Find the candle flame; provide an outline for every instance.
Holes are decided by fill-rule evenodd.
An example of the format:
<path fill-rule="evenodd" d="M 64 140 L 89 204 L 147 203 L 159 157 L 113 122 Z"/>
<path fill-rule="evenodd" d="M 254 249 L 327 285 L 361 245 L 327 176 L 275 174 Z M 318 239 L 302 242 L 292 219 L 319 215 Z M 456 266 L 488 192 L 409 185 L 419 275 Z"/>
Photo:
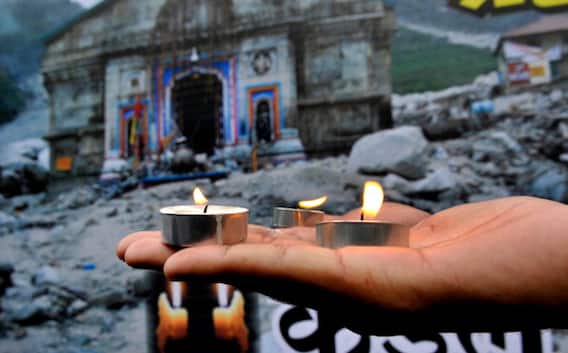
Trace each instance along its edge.
<path fill-rule="evenodd" d="M 321 206 L 326 202 L 328 198 L 327 196 L 323 196 L 323 197 L 316 199 L 312 200 L 300 201 L 298 204 L 300 208 L 306 209 L 310 209 L 317 208 Z"/>
<path fill-rule="evenodd" d="M 199 187 L 195 187 L 195 188 L 193 191 L 193 199 L 195 204 L 198 205 L 205 205 L 208 203 L 208 199 L 206 198 L 202 192 Z"/>
<path fill-rule="evenodd" d="M 171 303 L 173 308 L 180 308 L 182 303 L 182 292 L 181 283 L 179 282 L 170 282 L 171 298 Z"/>
<path fill-rule="evenodd" d="M 217 286 L 217 296 L 218 302 L 221 307 L 227 307 L 229 304 L 229 290 L 228 285 L 220 283 L 218 283 Z"/>
<path fill-rule="evenodd" d="M 384 200 L 384 192 L 382 187 L 380 183 L 373 181 L 369 181 L 365 183 L 363 198 L 362 217 L 374 219 L 378 214 L 382 207 Z"/>

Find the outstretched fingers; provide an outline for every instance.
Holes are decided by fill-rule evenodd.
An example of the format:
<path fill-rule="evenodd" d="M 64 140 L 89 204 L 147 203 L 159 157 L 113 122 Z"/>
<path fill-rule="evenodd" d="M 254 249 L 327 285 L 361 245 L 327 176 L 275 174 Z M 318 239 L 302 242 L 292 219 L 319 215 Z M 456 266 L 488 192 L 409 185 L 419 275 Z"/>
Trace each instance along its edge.
<path fill-rule="evenodd" d="M 129 246 L 138 241 L 144 239 L 160 239 L 160 231 L 144 231 L 142 232 L 138 232 L 130 234 L 122 239 L 118 244 L 116 250 L 116 254 L 118 258 L 124 261 L 125 259 L 125 254 Z"/>
<path fill-rule="evenodd" d="M 208 246 L 184 249 L 170 256 L 164 264 L 164 271 L 169 278 L 176 280 L 203 278 L 228 281 L 238 285 L 242 281 L 247 288 L 284 299 L 289 295 L 293 296 L 294 286 L 301 288 L 312 288 L 311 292 L 330 292 L 343 297 L 352 298 L 386 308 L 408 310 L 425 304 L 422 300 L 427 299 L 421 292 L 427 292 L 427 279 L 423 272 L 424 267 L 421 258 L 414 250 L 398 248 L 345 248 L 337 251 L 309 245 L 275 244 L 242 244 L 229 247 L 223 246 Z M 306 305 L 315 300 L 306 293 Z M 275 295 L 275 290 L 289 288 L 285 292 Z M 299 301 L 290 297 L 291 301 Z"/>
<path fill-rule="evenodd" d="M 169 257 L 177 251 L 176 249 L 164 244 L 160 238 L 147 238 L 143 239 L 140 239 L 130 245 L 127 249 L 124 256 L 124 261 L 130 266 L 141 269 L 145 269 L 162 270 L 164 264 Z"/>
<path fill-rule="evenodd" d="M 140 232 L 131 234 L 122 239 L 118 245 L 116 251 L 118 257 L 129 265 L 136 268 L 161 270 L 167 258 L 179 250 L 163 243 L 159 231 L 152 232 Z M 302 228 L 295 230 L 274 230 L 258 226 L 250 225 L 246 242 L 252 244 L 271 244 L 277 246 L 307 245 L 311 242 L 303 239 L 311 239 L 315 237 L 310 231 Z"/>

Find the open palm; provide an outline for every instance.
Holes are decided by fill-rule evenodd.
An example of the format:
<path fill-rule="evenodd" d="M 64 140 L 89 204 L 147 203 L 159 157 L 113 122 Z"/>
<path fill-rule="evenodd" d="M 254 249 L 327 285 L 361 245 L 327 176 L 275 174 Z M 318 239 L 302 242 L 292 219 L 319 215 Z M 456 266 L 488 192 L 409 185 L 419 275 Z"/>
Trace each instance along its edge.
<path fill-rule="evenodd" d="M 284 301 L 325 311 L 328 318 L 357 331 L 375 334 L 395 334 L 427 329 L 435 331 L 506 329 L 510 330 L 533 327 L 561 327 L 568 308 L 568 206 L 539 199 L 517 197 L 460 206 L 431 216 L 421 211 L 394 204 L 386 204 L 380 218 L 390 221 L 412 225 L 409 248 L 383 247 L 350 247 L 334 250 L 314 246 L 314 230 L 307 228 L 275 230 L 250 225 L 247 243 L 230 246 L 203 246 L 176 251 L 162 244 L 158 231 L 132 234 L 123 239 L 117 249 L 118 256 L 133 267 L 163 270 L 169 278 L 179 280 L 204 279 L 234 284 L 242 288 L 257 291 Z M 356 211 L 342 218 L 356 218 Z"/>

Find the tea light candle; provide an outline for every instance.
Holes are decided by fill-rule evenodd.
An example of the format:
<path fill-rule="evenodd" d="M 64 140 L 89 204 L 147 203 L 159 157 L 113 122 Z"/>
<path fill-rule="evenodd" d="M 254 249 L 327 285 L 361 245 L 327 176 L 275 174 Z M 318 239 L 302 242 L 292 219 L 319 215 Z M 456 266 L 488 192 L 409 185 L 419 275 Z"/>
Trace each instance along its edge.
<path fill-rule="evenodd" d="M 312 227 L 324 220 L 325 214 L 324 212 L 312 209 L 322 206 L 327 201 L 327 197 L 323 197 L 318 199 L 306 201 L 299 201 L 299 209 L 277 207 L 273 209 L 273 228 L 305 227 Z"/>
<path fill-rule="evenodd" d="M 379 246 L 383 245 L 392 246 L 408 246 L 409 231 L 411 227 L 403 225 L 365 219 L 370 218 L 375 219 L 383 205 L 384 199 L 384 193 L 381 185 L 377 182 L 366 182 L 363 197 L 363 206 L 361 214 L 361 220 L 357 221 L 337 221 L 323 222 L 316 225 L 316 238 L 319 245 L 329 248 L 339 248 L 347 246 Z"/>
<path fill-rule="evenodd" d="M 162 225 L 162 239 L 166 244 L 178 247 L 187 247 L 205 243 L 230 245 L 239 243 L 245 241 L 247 236 L 248 216 L 248 209 L 239 207 L 210 205 L 197 187 L 194 193 L 194 200 L 198 205 L 186 205 L 166 207 L 160 210 Z"/>
<path fill-rule="evenodd" d="M 329 248 L 339 248 L 347 246 L 398 246 L 407 247 L 410 227 L 404 225 L 388 223 L 384 223 L 377 221 L 332 221 L 320 223 L 316 227 L 316 238 L 319 245 Z"/>

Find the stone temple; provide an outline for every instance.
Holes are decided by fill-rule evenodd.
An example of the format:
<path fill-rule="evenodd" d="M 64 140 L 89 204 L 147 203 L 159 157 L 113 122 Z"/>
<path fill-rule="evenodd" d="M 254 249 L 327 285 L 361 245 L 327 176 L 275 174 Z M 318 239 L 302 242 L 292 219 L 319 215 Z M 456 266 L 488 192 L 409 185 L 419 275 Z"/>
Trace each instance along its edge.
<path fill-rule="evenodd" d="M 98 173 L 105 159 L 155 156 L 164 152 L 175 139 L 185 136 L 189 146 L 199 154 L 258 141 L 271 143 L 299 137 L 307 154 L 323 154 L 347 151 L 354 141 L 362 135 L 391 125 L 390 41 L 395 25 L 391 0 L 105 0 L 49 36 L 42 66 L 45 86 L 49 94 L 50 128 L 47 138 L 51 145 L 53 169 L 60 175 L 86 175 Z"/>

